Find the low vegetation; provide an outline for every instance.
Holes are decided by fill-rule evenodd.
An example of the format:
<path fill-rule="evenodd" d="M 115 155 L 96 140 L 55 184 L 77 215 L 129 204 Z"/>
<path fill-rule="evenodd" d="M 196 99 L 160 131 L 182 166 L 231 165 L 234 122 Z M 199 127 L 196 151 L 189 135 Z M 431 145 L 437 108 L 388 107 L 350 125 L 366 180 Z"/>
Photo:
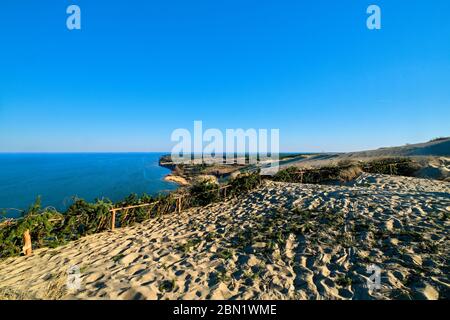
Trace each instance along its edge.
<path fill-rule="evenodd" d="M 304 169 L 296 167 L 290 167 L 284 170 L 279 171 L 272 179 L 279 182 L 307 183 L 310 184 L 323 183 L 335 181 L 345 182 L 353 180 L 360 175 L 362 171 L 359 166 L 351 165 L 346 165 L 342 166 L 336 165 L 338 166 L 328 166 L 315 169 Z"/>
<path fill-rule="evenodd" d="M 245 193 L 252 190 L 256 188 L 260 185 L 262 181 L 262 177 L 260 176 L 259 172 L 255 172 L 257 173 L 242 174 L 238 176 L 230 182 L 230 191 L 231 195 L 237 195 Z"/>
<path fill-rule="evenodd" d="M 220 188 L 219 184 L 206 180 L 197 183 L 192 186 L 189 191 L 190 195 L 192 195 L 192 198 L 190 198 L 192 206 L 203 206 L 215 202 L 219 200 L 221 195 L 220 192 Z"/>
<path fill-rule="evenodd" d="M 154 197 L 145 194 L 140 197 L 133 193 L 120 202 L 114 203 L 108 200 L 97 200 L 91 204 L 81 199 L 75 199 L 72 205 L 63 214 L 52 208 L 41 208 L 40 198 L 18 219 L 0 221 L 0 259 L 21 254 L 23 245 L 23 233 L 29 229 L 34 249 L 44 247 L 55 247 L 87 235 L 106 231 L 111 229 L 111 210 L 115 208 L 133 207 L 116 213 L 116 226 L 124 227 L 163 215 L 176 212 L 177 208 L 177 203 L 185 209 L 191 207 L 207 205 L 211 203 L 223 200 L 225 196 L 228 197 L 240 195 L 259 186 L 261 182 L 259 172 L 239 176 L 226 185 L 221 187 L 216 183 L 209 181 L 201 181 L 180 193 L 165 194 Z M 180 196 L 183 201 L 178 203 Z M 140 207 L 138 205 L 151 204 Z"/>
<path fill-rule="evenodd" d="M 366 163 L 361 166 L 363 171 L 368 173 L 383 174 L 395 175 L 404 176 L 414 176 L 415 172 L 420 169 L 419 165 L 410 158 L 383 158 L 370 161 Z"/>
<path fill-rule="evenodd" d="M 315 184 L 319 183 L 340 182 L 345 182 L 352 181 L 364 172 L 376 174 L 383 174 L 405 176 L 413 176 L 420 168 L 418 164 L 409 158 L 382 158 L 366 162 L 346 161 L 342 161 L 333 166 L 326 166 L 318 168 L 310 169 L 295 167 L 290 167 L 280 171 L 272 177 L 272 180 L 280 182 L 303 183 Z"/>

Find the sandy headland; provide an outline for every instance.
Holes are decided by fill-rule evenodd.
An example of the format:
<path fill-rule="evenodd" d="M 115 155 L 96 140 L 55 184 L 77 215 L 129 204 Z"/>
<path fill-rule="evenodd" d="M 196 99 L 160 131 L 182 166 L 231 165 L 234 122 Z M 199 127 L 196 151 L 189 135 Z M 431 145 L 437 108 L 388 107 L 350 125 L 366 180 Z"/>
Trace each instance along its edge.
<path fill-rule="evenodd" d="M 382 148 L 367 151 L 344 153 L 316 153 L 280 154 L 277 162 L 280 170 L 291 167 L 295 167 L 303 169 L 320 168 L 328 166 L 336 166 L 343 162 L 352 163 L 359 166 L 363 166 L 368 163 L 385 159 L 407 159 L 413 162 L 416 167 L 416 171 L 410 175 L 421 178 L 450 181 L 450 138 L 438 138 L 428 142 L 415 144 L 410 144 L 397 147 Z M 214 159 L 208 163 L 203 163 L 201 159 L 188 160 L 183 163 L 174 163 L 169 154 L 161 158 L 159 162 L 160 166 L 170 169 L 172 173 L 166 176 L 165 180 L 177 183 L 184 186 L 194 183 L 199 175 L 206 176 L 213 176 L 220 180 L 226 180 L 242 173 L 259 169 L 263 169 L 271 164 L 274 161 L 262 161 L 255 164 L 244 164 L 246 159 L 242 156 L 235 157 L 235 164 L 225 164 L 225 159 L 218 158 Z"/>

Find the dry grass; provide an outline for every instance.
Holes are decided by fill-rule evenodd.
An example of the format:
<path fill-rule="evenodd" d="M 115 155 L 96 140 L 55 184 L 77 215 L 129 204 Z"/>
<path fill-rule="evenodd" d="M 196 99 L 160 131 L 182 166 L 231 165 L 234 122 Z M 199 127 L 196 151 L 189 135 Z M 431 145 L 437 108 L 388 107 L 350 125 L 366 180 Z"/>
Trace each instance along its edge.
<path fill-rule="evenodd" d="M 3 288 L 1 289 L 0 290 L 0 300 L 33 300 L 33 298 L 26 293 L 9 288 Z"/>
<path fill-rule="evenodd" d="M 67 294 L 66 283 L 66 274 L 62 273 L 56 276 L 50 276 L 46 290 L 44 290 L 42 295 L 37 296 L 34 294 L 25 291 L 21 291 L 14 289 L 8 287 L 0 288 L 0 301 L 3 300 L 59 300 L 63 298 Z"/>
<path fill-rule="evenodd" d="M 359 177 L 363 172 L 363 170 L 358 165 L 354 165 L 352 166 L 342 170 L 339 172 L 339 176 L 340 180 L 344 182 L 348 182 L 353 180 Z"/>

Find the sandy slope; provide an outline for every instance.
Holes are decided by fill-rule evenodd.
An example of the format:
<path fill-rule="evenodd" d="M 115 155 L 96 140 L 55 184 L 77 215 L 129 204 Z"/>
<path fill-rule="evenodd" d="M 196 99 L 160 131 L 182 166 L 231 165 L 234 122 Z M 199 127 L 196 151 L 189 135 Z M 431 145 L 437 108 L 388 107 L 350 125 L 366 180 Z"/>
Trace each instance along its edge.
<path fill-rule="evenodd" d="M 387 158 L 406 157 L 410 158 L 420 165 L 421 169 L 416 173 L 416 177 L 450 181 L 450 138 L 443 138 L 436 141 L 393 147 L 358 152 L 342 153 L 332 153 L 312 155 L 306 158 L 302 157 L 298 159 L 295 158 L 285 162 L 282 161 L 280 167 L 284 169 L 290 166 L 295 166 L 303 168 L 330 166 L 336 165 L 342 161 L 358 161 L 365 162 L 373 160 L 378 160 L 382 158 Z"/>
<path fill-rule="evenodd" d="M 359 158 L 364 157 L 393 157 L 416 156 L 442 156 L 446 157 L 450 156 L 450 137 L 449 137 L 423 143 L 413 144 L 409 144 L 402 146 L 382 148 L 375 150 L 357 152 L 347 153 L 346 156 L 351 157 L 355 157 Z"/>
<path fill-rule="evenodd" d="M 56 249 L 38 249 L 32 257 L 11 258 L 0 262 L 0 296 L 42 298 L 168 299 L 264 299 L 395 299 L 404 298 L 449 299 L 449 240 L 450 184 L 443 182 L 365 174 L 349 186 L 298 185 L 268 182 L 258 190 L 243 198 L 199 209 L 194 209 L 123 229 L 90 236 Z M 65 286 L 67 268 L 75 264 L 81 268 L 81 291 L 67 293 Z M 367 266 L 374 264 L 382 268 L 381 291 L 370 292 L 367 287 Z"/>

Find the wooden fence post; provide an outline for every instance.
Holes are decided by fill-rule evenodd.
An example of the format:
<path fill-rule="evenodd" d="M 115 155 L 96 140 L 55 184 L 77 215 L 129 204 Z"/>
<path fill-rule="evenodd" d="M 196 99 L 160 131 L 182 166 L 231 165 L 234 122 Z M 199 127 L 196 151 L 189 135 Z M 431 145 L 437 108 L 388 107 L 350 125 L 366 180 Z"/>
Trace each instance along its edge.
<path fill-rule="evenodd" d="M 111 230 L 115 230 L 116 213 L 116 210 L 113 209 L 111 212 L 112 213 L 111 220 Z"/>
<path fill-rule="evenodd" d="M 182 198 L 181 196 L 177 198 L 177 210 L 178 214 L 180 214 L 182 210 Z"/>
<path fill-rule="evenodd" d="M 24 244 L 23 248 L 23 252 L 25 255 L 26 256 L 30 256 L 32 253 L 32 244 L 31 239 L 30 232 L 28 229 L 24 232 L 23 237 Z"/>

